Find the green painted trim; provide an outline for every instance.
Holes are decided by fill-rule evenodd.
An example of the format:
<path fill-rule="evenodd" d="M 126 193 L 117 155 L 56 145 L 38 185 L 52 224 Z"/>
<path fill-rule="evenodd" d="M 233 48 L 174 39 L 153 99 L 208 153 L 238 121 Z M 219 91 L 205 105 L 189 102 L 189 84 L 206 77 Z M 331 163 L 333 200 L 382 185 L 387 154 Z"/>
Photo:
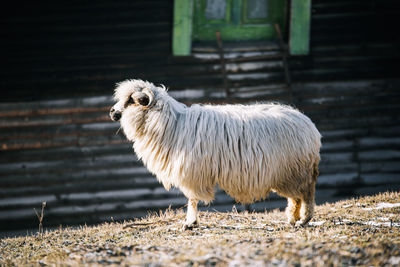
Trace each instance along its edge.
<path fill-rule="evenodd" d="M 190 55 L 191 51 L 192 35 L 192 28 L 193 6 L 193 0 L 174 0 L 173 38 L 172 48 L 174 56 L 185 56 Z"/>
<path fill-rule="evenodd" d="M 240 17 L 242 6 L 242 1 L 240 0 L 233 0 L 231 5 L 232 13 L 232 21 L 233 25 L 239 25 L 241 22 L 241 17 Z M 222 36 L 221 38 L 223 38 Z"/>
<path fill-rule="evenodd" d="M 289 50 L 291 55 L 306 55 L 309 53 L 310 31 L 311 7 L 311 0 L 291 0 L 291 12 L 290 27 Z"/>
<path fill-rule="evenodd" d="M 267 36 L 267 38 L 276 39 L 277 35 L 273 25 L 264 25 L 256 26 L 258 25 L 244 26 L 234 26 L 229 25 L 225 26 L 222 26 L 217 29 L 221 34 L 221 39 L 224 40 L 234 41 L 251 40 L 265 40 Z M 215 40 L 215 33 L 216 29 L 213 27 L 209 28 L 204 28 L 194 36 L 194 40 L 213 41 Z"/>

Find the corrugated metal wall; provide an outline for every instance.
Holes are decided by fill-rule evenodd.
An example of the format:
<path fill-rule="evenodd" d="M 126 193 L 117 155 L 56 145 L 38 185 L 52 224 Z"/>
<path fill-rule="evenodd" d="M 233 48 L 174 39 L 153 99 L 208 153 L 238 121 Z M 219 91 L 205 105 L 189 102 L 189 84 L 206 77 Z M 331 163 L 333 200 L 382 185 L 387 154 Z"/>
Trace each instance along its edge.
<path fill-rule="evenodd" d="M 227 101 L 216 46 L 194 45 L 192 58 L 175 58 L 171 56 L 172 1 L 97 1 L 93 3 L 79 1 L 63 4 L 50 2 L 32 3 L 21 9 L 10 9 L 2 20 L 4 40 L 1 44 L 4 61 L 1 74 L 2 103 L 0 109 L 0 230 L 26 229 L 38 226 L 33 208 L 40 209 L 42 201 L 47 201 L 45 225 L 88 223 L 146 215 L 147 211 L 184 206 L 185 198 L 176 190 L 167 193 L 136 159 L 129 144 L 118 130 L 119 125 L 110 121 L 108 115 L 114 83 L 127 78 L 140 78 L 167 85 L 171 95 L 186 103 Z M 398 117 L 400 106 L 400 80 L 397 67 L 400 61 L 399 39 L 393 25 L 400 11 L 397 1 L 333 1 L 313 1 L 311 56 L 290 59 L 290 72 L 293 82 L 290 90 L 285 84 L 281 54 L 276 45 L 225 46 L 229 86 L 234 95 L 230 101 L 239 102 L 277 100 L 291 103 L 311 117 L 324 136 L 317 193 L 317 202 L 329 201 L 345 197 L 390 189 L 400 190 L 400 126 Z M 216 199 L 209 209 L 230 210 L 234 202 L 222 192 L 218 191 Z M 273 195 L 267 201 L 254 204 L 250 208 L 260 210 L 285 206 L 285 201 Z"/>

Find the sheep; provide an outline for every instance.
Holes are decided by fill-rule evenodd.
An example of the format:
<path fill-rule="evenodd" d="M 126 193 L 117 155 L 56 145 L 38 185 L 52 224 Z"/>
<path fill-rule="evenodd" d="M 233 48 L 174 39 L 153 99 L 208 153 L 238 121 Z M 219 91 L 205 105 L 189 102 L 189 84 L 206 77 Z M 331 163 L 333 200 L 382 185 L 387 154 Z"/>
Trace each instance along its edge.
<path fill-rule="evenodd" d="M 289 106 L 275 103 L 260 103 L 249 105 L 204 105 L 194 104 L 189 107 L 168 95 L 167 90 L 163 85 L 158 87 L 149 82 L 140 80 L 127 80 L 117 84 L 114 95 L 116 103 L 110 110 L 111 120 L 120 121 L 121 127 L 128 140 L 133 141 L 133 149 L 151 173 L 155 175 L 168 191 L 172 186 L 179 188 L 188 199 L 187 213 L 183 228 L 189 229 L 198 224 L 198 216 L 197 205 L 199 200 L 209 204 L 214 198 L 214 190 L 217 185 L 238 202 L 246 204 L 265 199 L 272 190 L 287 199 L 288 204 L 286 211 L 288 224 L 305 226 L 313 216 L 315 188 L 318 174 L 318 166 L 320 158 L 321 135 L 311 120 L 299 111 Z"/>

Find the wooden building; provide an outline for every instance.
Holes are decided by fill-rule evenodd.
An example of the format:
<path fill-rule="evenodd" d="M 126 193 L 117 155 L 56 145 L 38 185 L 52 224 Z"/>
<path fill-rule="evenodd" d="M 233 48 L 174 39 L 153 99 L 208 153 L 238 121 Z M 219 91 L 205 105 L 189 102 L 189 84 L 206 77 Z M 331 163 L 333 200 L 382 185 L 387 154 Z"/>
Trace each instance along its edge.
<path fill-rule="evenodd" d="M 265 101 L 281 101 L 295 106 L 311 117 L 323 135 L 322 158 L 316 196 L 317 203 L 387 190 L 400 190 L 400 77 L 399 73 L 400 43 L 396 22 L 400 12 L 400 2 L 393 0 L 290 0 L 210 0 L 73 1 L 33 1 L 22 4 L 16 2 L 5 8 L 1 19 L 0 140 L 0 231 L 33 229 L 38 223 L 33 207 L 40 211 L 42 201 L 46 202 L 44 227 L 129 219 L 169 207 L 183 207 L 187 200 L 176 190 L 166 192 L 136 159 L 129 144 L 118 130 L 119 125 L 110 121 L 108 115 L 115 83 L 128 78 L 139 78 L 166 85 L 171 95 L 188 104 L 210 102 L 215 103 Z M 221 191 L 217 191 L 215 203 L 202 209 L 231 210 L 235 202 Z M 259 211 L 286 206 L 283 200 L 272 194 L 266 201 L 253 204 L 248 208 Z M 218 46 L 216 31 L 220 32 L 221 42 Z"/>

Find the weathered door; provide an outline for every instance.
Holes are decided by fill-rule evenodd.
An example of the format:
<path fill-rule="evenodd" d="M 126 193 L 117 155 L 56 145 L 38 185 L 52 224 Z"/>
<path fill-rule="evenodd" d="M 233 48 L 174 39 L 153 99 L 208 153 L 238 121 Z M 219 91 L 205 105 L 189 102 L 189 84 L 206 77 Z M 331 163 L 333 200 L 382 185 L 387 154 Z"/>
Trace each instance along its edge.
<path fill-rule="evenodd" d="M 195 0 L 194 7 L 193 40 L 215 40 L 215 32 L 220 31 L 222 40 L 267 40 L 276 38 L 276 33 L 273 24 L 278 23 L 283 29 L 285 18 L 285 9 L 286 1 L 280 0 Z"/>

